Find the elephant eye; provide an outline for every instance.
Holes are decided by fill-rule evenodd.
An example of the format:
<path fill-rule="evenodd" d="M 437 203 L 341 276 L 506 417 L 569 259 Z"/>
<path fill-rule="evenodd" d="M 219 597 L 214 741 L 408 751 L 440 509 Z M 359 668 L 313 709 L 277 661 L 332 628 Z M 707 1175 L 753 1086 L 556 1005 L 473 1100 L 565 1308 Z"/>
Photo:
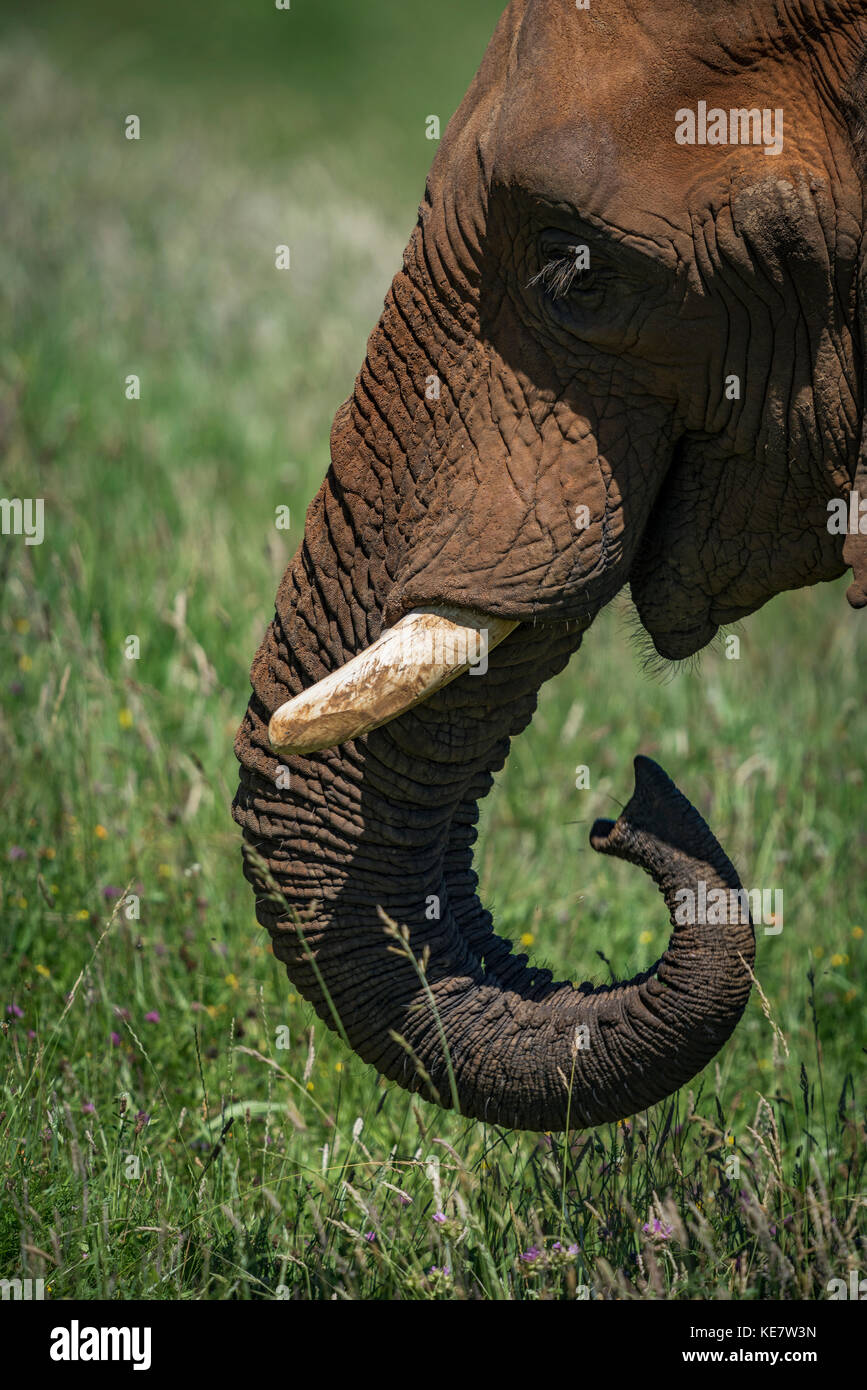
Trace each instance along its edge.
<path fill-rule="evenodd" d="M 590 248 L 585 244 L 564 245 L 560 244 L 554 255 L 550 255 L 541 268 L 530 280 L 528 287 L 540 285 L 551 300 L 557 301 L 598 291 L 604 276 L 599 266 L 592 265 Z"/>

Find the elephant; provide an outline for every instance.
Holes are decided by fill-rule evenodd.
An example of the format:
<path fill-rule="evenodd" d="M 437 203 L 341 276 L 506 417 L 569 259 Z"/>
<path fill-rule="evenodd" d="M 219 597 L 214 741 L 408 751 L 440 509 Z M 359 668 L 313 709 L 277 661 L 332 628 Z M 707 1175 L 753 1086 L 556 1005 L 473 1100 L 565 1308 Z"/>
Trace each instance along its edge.
<path fill-rule="evenodd" d="M 867 606 L 867 537 L 828 526 L 829 506 L 867 495 L 867 452 L 862 445 L 864 280 L 862 191 L 867 147 L 867 0 L 591 0 L 511 0 L 436 153 L 418 217 L 350 397 L 333 418 L 330 465 L 277 594 L 275 614 L 251 667 L 252 695 L 234 747 L 242 769 L 232 812 L 243 833 L 244 869 L 276 955 L 321 1019 L 385 1078 L 470 1118 L 533 1132 L 575 1129 L 627 1117 L 665 1098 L 699 1072 L 732 1035 L 749 997 L 755 946 L 750 914 L 683 922 L 675 904 L 701 883 L 741 898 L 738 875 L 699 814 L 650 758 L 635 759 L 635 792 L 619 818 L 592 826 L 592 847 L 641 866 L 663 892 L 674 927 L 666 953 L 641 975 L 609 986 L 560 984 L 495 933 L 472 867 L 479 803 L 534 711 L 539 687 L 567 665 L 599 611 L 627 585 L 640 622 L 662 659 L 686 659 L 780 592 L 853 573 L 849 603 Z"/>

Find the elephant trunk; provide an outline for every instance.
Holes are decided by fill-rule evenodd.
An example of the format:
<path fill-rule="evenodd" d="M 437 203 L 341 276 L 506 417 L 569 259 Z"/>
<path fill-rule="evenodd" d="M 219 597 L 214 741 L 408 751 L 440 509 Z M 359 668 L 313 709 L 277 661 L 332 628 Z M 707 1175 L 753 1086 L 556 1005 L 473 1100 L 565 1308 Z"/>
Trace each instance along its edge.
<path fill-rule="evenodd" d="M 477 896 L 472 860 L 477 804 L 506 758 L 510 739 L 530 722 L 540 684 L 564 666 L 584 634 L 581 624 L 552 622 L 515 627 L 491 654 L 486 675 L 463 674 L 384 726 L 322 751 L 275 755 L 268 733 L 269 720 L 286 702 L 321 681 L 381 636 L 383 604 L 371 593 L 379 562 L 368 532 L 356 525 L 332 470 L 310 511 L 305 541 L 280 587 L 275 618 L 253 665 L 253 696 L 235 746 L 243 768 L 234 811 L 247 840 L 245 871 L 257 891 L 257 913 L 295 985 L 359 1055 L 401 1086 L 478 1119 L 530 1130 L 586 1126 L 626 1116 L 670 1094 L 705 1065 L 734 1030 L 749 993 L 755 939 L 736 873 L 701 818 L 655 763 L 637 758 L 635 794 L 616 822 L 596 822 L 590 839 L 595 849 L 636 863 L 653 877 L 665 896 L 675 927 L 668 949 L 650 970 L 626 983 L 598 988 L 556 983 L 497 936 Z M 703 905 L 722 896 L 727 908 L 709 920 Z"/>

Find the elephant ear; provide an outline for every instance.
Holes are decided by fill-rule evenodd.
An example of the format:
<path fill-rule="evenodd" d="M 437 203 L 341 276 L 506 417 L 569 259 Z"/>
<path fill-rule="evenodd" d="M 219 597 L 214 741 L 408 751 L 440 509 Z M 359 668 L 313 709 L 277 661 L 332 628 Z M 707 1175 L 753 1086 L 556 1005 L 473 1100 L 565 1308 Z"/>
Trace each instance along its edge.
<path fill-rule="evenodd" d="M 852 487 L 859 500 L 867 500 L 867 229 L 862 221 L 862 235 L 857 290 L 857 335 L 862 359 L 862 415 L 860 443 Z M 845 94 L 846 115 L 855 152 L 855 164 L 862 188 L 862 205 L 867 212 L 867 31 L 864 32 L 865 42 Z M 847 534 L 843 548 L 843 560 L 853 570 L 853 581 L 847 591 L 847 600 L 854 609 L 867 608 L 867 535 L 859 532 Z M 848 7 L 857 12 L 859 18 L 867 23 L 867 0 Z"/>

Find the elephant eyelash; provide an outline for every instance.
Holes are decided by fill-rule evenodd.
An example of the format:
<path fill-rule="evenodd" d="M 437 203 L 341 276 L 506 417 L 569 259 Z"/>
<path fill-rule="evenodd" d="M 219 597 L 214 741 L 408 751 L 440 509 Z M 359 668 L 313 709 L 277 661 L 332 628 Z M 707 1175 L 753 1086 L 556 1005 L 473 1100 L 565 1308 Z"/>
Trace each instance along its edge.
<path fill-rule="evenodd" d="M 540 284 L 553 300 L 564 298 L 577 283 L 579 287 L 591 280 L 593 272 L 582 269 L 577 265 L 576 254 L 579 248 L 570 248 L 570 253 L 551 259 L 542 268 L 529 282 L 528 288 Z"/>

